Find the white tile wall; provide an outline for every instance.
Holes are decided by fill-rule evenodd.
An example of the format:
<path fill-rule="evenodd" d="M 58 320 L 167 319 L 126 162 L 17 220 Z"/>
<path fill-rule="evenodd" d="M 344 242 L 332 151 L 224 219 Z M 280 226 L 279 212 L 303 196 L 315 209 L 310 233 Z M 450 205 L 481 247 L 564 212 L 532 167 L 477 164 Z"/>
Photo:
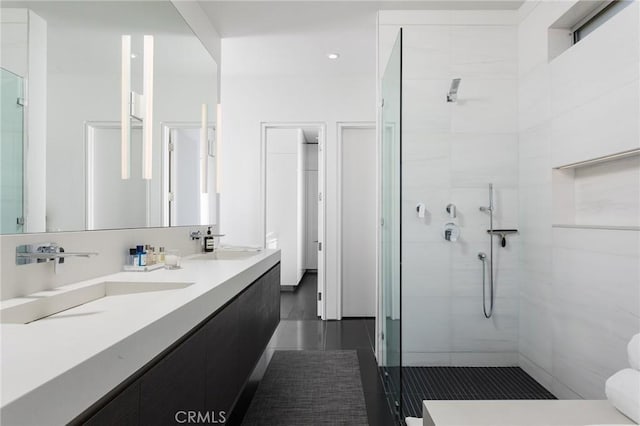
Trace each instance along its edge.
<path fill-rule="evenodd" d="M 628 226 L 640 226 L 640 192 L 637 187 L 640 180 L 640 155 L 629 158 L 607 162 L 592 166 L 577 168 L 574 175 L 575 219 L 575 224 L 588 224 Z"/>
<path fill-rule="evenodd" d="M 638 49 L 639 37 L 638 16 L 638 2 L 633 4 L 624 9 L 582 40 L 560 55 L 550 63 L 553 114 L 555 116 L 582 105 L 607 93 L 611 92 L 612 88 L 622 87 L 638 79 L 638 62 L 640 53 Z"/>
<path fill-rule="evenodd" d="M 548 28 L 552 24 L 579 0 L 572 0 L 552 2 L 546 1 L 528 0 L 522 8 L 521 20 L 518 26 L 518 72 L 520 77 L 524 76 L 534 68 L 539 65 L 548 61 Z"/>
<path fill-rule="evenodd" d="M 451 28 L 451 72 L 464 80 L 468 78 L 477 78 L 497 80 L 510 79 L 517 77 L 517 61 L 516 50 L 517 38 L 515 26 L 456 26 Z"/>
<path fill-rule="evenodd" d="M 609 165 L 610 170 L 588 168 L 578 173 L 582 175 L 576 191 L 573 171 L 552 171 L 552 167 L 624 150 L 638 145 L 639 90 L 638 85 L 638 4 L 631 6 L 583 40 L 548 63 L 548 27 L 575 4 L 574 0 L 565 2 L 527 1 L 521 9 L 518 29 L 519 159 L 520 290 L 518 343 L 519 365 L 561 399 L 604 398 L 604 380 L 614 372 L 626 366 L 626 342 L 632 334 L 640 331 L 640 232 L 552 228 L 552 223 L 608 219 L 609 224 L 623 224 L 635 211 L 629 204 L 640 191 L 640 181 L 635 176 L 637 169 Z M 626 205 L 607 205 L 606 199 L 625 193 Z"/>
<path fill-rule="evenodd" d="M 517 338 L 518 326 L 518 310 L 517 299 L 495 299 L 494 312 L 490 319 L 486 319 L 483 314 L 481 297 L 459 297 L 452 299 L 451 311 L 452 315 L 451 323 L 452 329 L 452 347 L 455 352 L 516 352 L 518 344 Z"/>
<path fill-rule="evenodd" d="M 403 351 L 432 353 L 433 352 L 451 352 L 451 328 L 452 314 L 451 299 L 447 297 L 415 297 L 410 299 L 403 294 L 403 318 L 402 325 Z M 420 281 L 412 285 L 422 285 Z M 414 320 L 407 321 L 407 317 Z"/>
<path fill-rule="evenodd" d="M 513 366 L 517 365 L 518 359 L 518 355 L 516 351 L 504 352 L 479 352 L 474 350 L 473 352 L 451 352 L 451 365 L 454 366 L 470 367 L 485 366 Z"/>
<path fill-rule="evenodd" d="M 622 152 L 640 147 L 640 134 L 638 117 L 640 113 L 638 102 L 639 84 L 637 80 L 622 86 L 615 86 L 607 93 L 558 115 L 554 115 L 552 119 L 552 165 L 556 167 Z"/>
<path fill-rule="evenodd" d="M 550 78 L 550 72 L 548 64 L 544 63 L 535 67 L 528 73 L 520 77 L 518 87 L 518 123 L 520 131 L 541 125 L 551 118 L 551 101 Z"/>
<path fill-rule="evenodd" d="M 462 79 L 458 95 L 458 102 L 452 105 L 452 131 L 458 133 L 515 133 L 517 129 L 517 79 L 505 79 L 495 80 L 472 78 Z"/>
<path fill-rule="evenodd" d="M 526 357 L 529 362 L 547 372 L 552 371 L 553 353 L 553 341 L 552 326 L 553 318 L 551 314 L 550 304 L 551 298 L 544 296 L 545 291 L 539 292 L 543 295 L 541 298 L 523 295 L 520 302 L 519 350 L 521 354 L 527 353 Z M 551 286 L 539 283 L 535 285 L 543 286 L 543 291 Z M 549 381 L 546 385 L 550 385 Z"/>
<path fill-rule="evenodd" d="M 451 31 L 449 26 L 432 26 L 421 25 L 403 27 L 403 78 L 408 80 L 441 79 L 448 80 L 452 74 L 451 59 Z"/>
<path fill-rule="evenodd" d="M 551 76 L 551 99 L 553 131 L 553 166 L 559 166 L 640 147 L 638 92 L 638 79 L 640 75 L 640 43 L 638 19 L 639 5 L 634 2 L 575 45 L 560 55 L 549 64 Z"/>
<path fill-rule="evenodd" d="M 451 80 L 447 79 L 429 80 L 426 79 L 422 80 L 403 80 L 403 130 L 411 131 L 420 130 L 423 134 L 436 133 L 445 133 L 450 131 L 453 104 L 447 103 L 445 99 L 450 86 Z"/>
<path fill-rule="evenodd" d="M 432 297 L 448 297 L 452 294 L 450 284 L 452 271 L 448 268 L 442 268 L 441 265 L 448 265 L 451 261 L 451 253 L 448 246 L 445 243 L 439 242 L 417 243 L 405 243 L 402 265 L 403 280 L 413 284 L 403 287 L 403 299 L 425 298 Z"/>
<path fill-rule="evenodd" d="M 452 183 L 454 187 L 478 187 L 487 188 L 488 183 L 492 182 L 497 187 L 513 187 L 517 185 L 518 162 L 517 139 L 516 133 L 494 134 L 490 131 L 485 132 L 469 133 L 462 134 L 458 133 L 452 134 L 451 151 L 451 163 Z M 481 205 L 486 204 L 486 194 L 485 199 Z M 516 121 L 512 116 L 512 121 Z"/>

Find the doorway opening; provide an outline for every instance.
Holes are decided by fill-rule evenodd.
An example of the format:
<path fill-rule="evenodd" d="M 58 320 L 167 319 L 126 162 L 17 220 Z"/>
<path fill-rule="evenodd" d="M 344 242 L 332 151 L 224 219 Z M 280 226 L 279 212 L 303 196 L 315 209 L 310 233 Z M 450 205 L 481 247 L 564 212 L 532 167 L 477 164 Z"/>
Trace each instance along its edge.
<path fill-rule="evenodd" d="M 323 296 L 325 292 L 324 220 L 325 216 L 324 188 L 325 140 L 326 123 L 263 123 L 261 130 L 262 198 L 264 247 L 281 249 L 282 291 L 295 290 L 302 281 L 305 274 L 317 274 L 317 316 L 326 320 L 326 311 Z"/>
<path fill-rule="evenodd" d="M 207 139 L 208 143 L 206 164 L 207 170 L 205 177 L 207 190 L 205 194 L 201 189 L 203 176 L 201 168 L 203 151 L 201 144 L 201 124 L 193 122 L 162 123 L 162 167 L 163 171 L 162 206 L 162 226 L 215 225 L 219 216 L 219 195 L 216 191 L 216 169 L 215 126 L 209 122 Z"/>
<path fill-rule="evenodd" d="M 150 226 L 151 204 L 150 186 L 149 181 L 142 178 L 142 124 L 134 119 L 131 124 L 131 178 L 127 180 L 120 179 L 121 144 L 121 123 L 109 121 L 101 122 L 85 122 L 86 183 L 86 208 L 85 213 L 86 229 L 91 230 L 146 227 Z M 123 202 L 114 203 L 116 199 Z"/>

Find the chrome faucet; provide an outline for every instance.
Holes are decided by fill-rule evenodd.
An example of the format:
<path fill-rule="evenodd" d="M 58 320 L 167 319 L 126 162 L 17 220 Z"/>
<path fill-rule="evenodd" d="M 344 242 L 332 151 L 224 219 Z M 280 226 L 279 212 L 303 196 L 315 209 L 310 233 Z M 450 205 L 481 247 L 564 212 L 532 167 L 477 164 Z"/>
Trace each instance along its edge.
<path fill-rule="evenodd" d="M 89 257 L 98 255 L 100 253 L 94 252 L 66 252 L 63 247 L 58 246 L 56 243 L 41 243 L 43 244 L 29 245 L 20 245 L 16 247 L 16 265 L 22 265 L 36 263 L 54 262 L 54 272 L 58 273 L 57 269 L 58 265 L 64 263 L 64 259 L 67 257 Z"/>

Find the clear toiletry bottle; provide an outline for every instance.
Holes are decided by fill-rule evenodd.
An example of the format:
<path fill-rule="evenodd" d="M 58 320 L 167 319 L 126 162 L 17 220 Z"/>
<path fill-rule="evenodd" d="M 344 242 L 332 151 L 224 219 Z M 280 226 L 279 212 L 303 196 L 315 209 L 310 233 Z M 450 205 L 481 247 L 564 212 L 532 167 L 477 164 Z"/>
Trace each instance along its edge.
<path fill-rule="evenodd" d="M 145 245 L 145 251 L 147 256 L 146 261 L 146 265 L 152 265 L 156 262 L 154 262 L 153 251 L 153 247 L 149 245 Z"/>
<path fill-rule="evenodd" d="M 211 231 L 211 226 L 210 228 L 209 226 L 206 234 L 203 240 L 204 246 L 204 251 L 207 252 L 213 252 L 214 250 L 214 238 Z"/>
<path fill-rule="evenodd" d="M 165 262 L 165 249 L 164 247 L 160 247 L 159 250 L 158 259 L 158 263 L 160 263 L 164 264 Z"/>
<path fill-rule="evenodd" d="M 129 253 L 127 261 L 127 265 L 136 266 L 137 264 L 137 252 L 136 248 L 130 248 L 129 251 Z"/>

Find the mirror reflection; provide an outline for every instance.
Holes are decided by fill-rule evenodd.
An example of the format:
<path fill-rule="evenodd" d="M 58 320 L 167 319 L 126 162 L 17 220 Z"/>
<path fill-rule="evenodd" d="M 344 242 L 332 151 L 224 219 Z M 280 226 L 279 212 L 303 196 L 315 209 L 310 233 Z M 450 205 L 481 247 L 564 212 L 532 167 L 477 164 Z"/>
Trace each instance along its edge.
<path fill-rule="evenodd" d="M 215 117 L 217 65 L 170 2 L 48 2 L 15 1 L 1 3 L 0 63 L 2 83 L 1 116 L 0 233 L 51 232 L 156 226 L 211 224 L 216 222 L 215 166 L 214 149 L 215 129 L 210 119 L 203 123 L 203 105 L 207 105 L 208 117 Z M 124 89 L 123 35 L 130 35 L 129 69 L 130 91 Z M 122 148 L 124 115 L 123 98 L 129 101 L 130 144 L 128 151 Z M 122 180 L 123 153 L 129 153 L 130 179 Z M 143 179 L 143 153 L 151 160 L 150 179 Z M 185 142 L 174 155 L 168 149 L 171 137 Z M 153 36 L 152 55 L 144 47 L 144 36 Z M 151 150 L 143 150 L 145 135 L 149 135 Z M 202 191 L 202 176 L 206 176 L 208 192 Z M 147 79 L 150 62 L 153 78 Z"/>

